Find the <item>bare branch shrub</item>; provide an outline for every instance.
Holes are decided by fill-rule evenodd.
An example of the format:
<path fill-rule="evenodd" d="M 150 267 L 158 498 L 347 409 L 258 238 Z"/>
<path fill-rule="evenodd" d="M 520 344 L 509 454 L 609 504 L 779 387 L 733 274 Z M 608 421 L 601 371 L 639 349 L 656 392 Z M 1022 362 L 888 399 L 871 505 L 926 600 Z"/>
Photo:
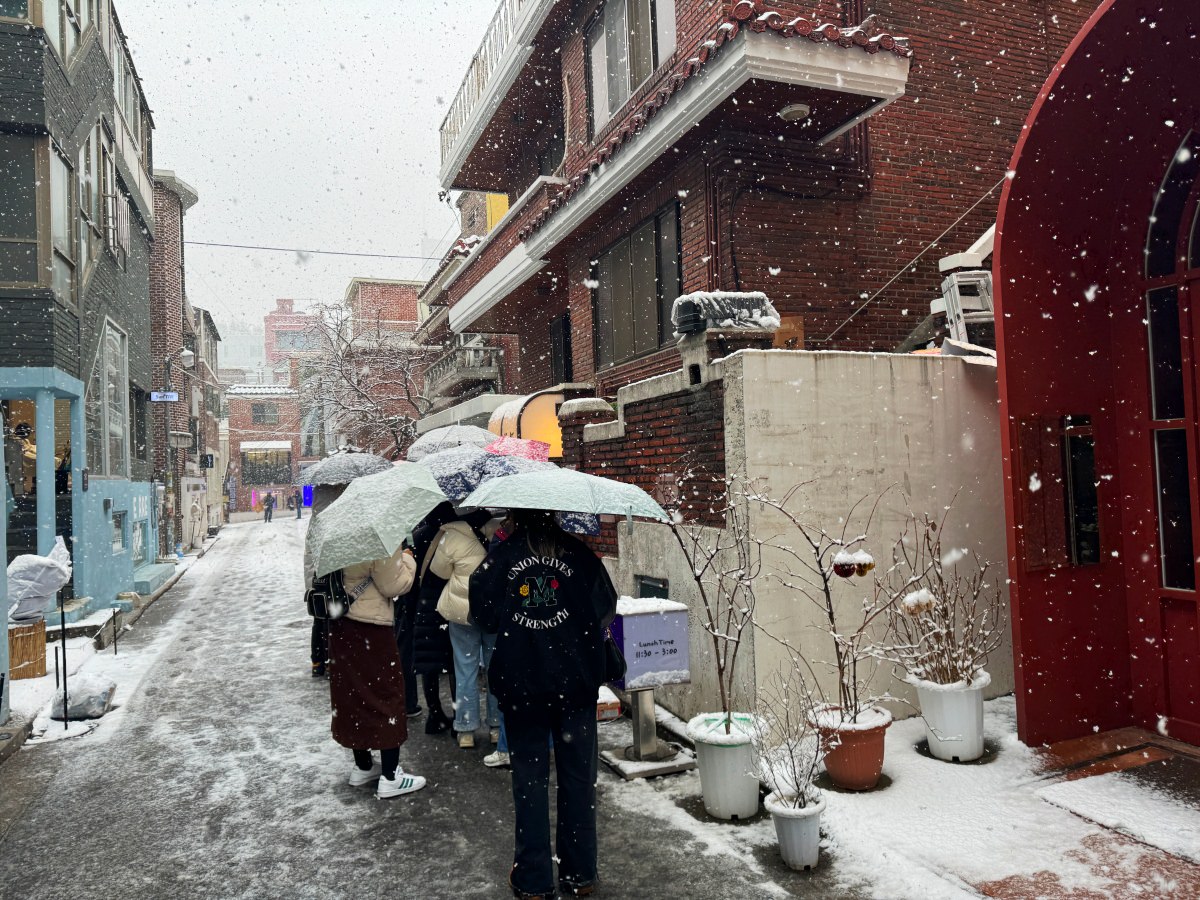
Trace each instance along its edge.
<path fill-rule="evenodd" d="M 777 793 L 781 803 L 800 810 L 817 800 L 813 784 L 825 755 L 825 749 L 814 723 L 814 713 L 819 699 L 804 675 L 803 661 L 794 657 L 759 687 L 755 738 L 764 780 Z"/>
<path fill-rule="evenodd" d="M 879 646 L 881 655 L 902 667 L 909 677 L 942 685 L 971 684 L 984 669 L 988 656 L 1002 643 L 1004 607 L 1000 583 L 988 580 L 989 562 L 955 547 L 946 553 L 941 542 L 946 515 L 940 521 L 910 512 L 904 531 L 893 547 L 892 565 L 877 583 L 878 591 L 886 600 L 890 630 L 890 639 Z M 964 569 L 962 563 L 969 558 L 971 564 Z"/>

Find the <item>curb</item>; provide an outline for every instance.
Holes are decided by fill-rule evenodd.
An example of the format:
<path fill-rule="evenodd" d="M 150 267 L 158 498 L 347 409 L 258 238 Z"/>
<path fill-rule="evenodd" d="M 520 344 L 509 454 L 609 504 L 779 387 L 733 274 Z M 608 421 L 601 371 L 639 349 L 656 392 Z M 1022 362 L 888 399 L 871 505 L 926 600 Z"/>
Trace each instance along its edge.
<path fill-rule="evenodd" d="M 17 752 L 31 734 L 32 726 L 32 721 L 13 714 L 8 722 L 0 727 L 0 765 Z"/>

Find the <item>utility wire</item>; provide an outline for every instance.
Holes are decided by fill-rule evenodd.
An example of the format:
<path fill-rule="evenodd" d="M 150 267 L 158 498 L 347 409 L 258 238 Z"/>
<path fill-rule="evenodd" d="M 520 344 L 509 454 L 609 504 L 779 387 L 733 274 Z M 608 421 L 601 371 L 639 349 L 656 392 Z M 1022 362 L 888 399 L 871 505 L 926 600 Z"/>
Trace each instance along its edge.
<path fill-rule="evenodd" d="M 184 241 L 187 245 L 264 251 L 295 253 L 300 254 L 324 255 L 394 259 L 433 261 L 438 261 L 442 257 L 432 257 L 428 256 L 370 253 L 342 251 L 317 250 L 278 247 L 195 241 Z"/>
<path fill-rule="evenodd" d="M 820 341 L 829 342 L 855 317 L 889 287 L 916 264 L 926 253 L 934 247 L 984 201 L 991 195 L 1010 177 L 1007 171 L 994 186 L 986 192 L 935 239 L 903 267 L 881 287 L 866 299 L 836 328 Z"/>

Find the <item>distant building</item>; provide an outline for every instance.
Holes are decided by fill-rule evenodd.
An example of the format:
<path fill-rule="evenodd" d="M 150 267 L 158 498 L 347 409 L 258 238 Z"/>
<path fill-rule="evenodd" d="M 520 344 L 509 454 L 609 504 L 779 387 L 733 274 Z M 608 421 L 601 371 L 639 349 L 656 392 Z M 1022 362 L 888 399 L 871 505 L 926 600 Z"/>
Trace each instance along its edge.
<path fill-rule="evenodd" d="M 264 317 L 264 354 L 267 367 L 273 370 L 297 353 L 305 353 L 318 350 L 320 345 L 319 338 L 315 331 L 318 319 L 315 315 L 295 312 L 295 299 L 276 299 L 276 308 Z"/>
<path fill-rule="evenodd" d="M 227 389 L 229 457 L 230 512 L 260 511 L 264 495 L 274 492 L 279 505 L 283 507 L 287 497 L 293 490 L 303 462 L 314 462 L 319 457 L 311 445 L 307 455 L 303 454 L 300 395 L 294 387 L 279 385 L 236 385 Z"/>

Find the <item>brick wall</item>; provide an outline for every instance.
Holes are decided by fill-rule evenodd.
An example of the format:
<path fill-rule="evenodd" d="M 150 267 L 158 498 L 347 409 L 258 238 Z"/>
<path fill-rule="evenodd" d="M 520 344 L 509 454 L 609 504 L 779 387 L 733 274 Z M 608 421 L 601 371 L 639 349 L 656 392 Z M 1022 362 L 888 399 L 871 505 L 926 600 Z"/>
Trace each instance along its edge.
<path fill-rule="evenodd" d="M 717 380 L 701 386 L 623 406 L 624 435 L 610 440 L 583 440 L 584 427 L 608 417 L 588 413 L 562 417 L 563 465 L 636 485 L 655 495 L 660 475 L 672 474 L 682 481 L 681 509 L 686 519 L 720 526 L 724 520 L 713 511 L 719 507 L 719 490 L 725 475 L 724 410 L 724 384 Z M 617 551 L 615 527 L 605 525 L 601 537 L 592 544 L 600 552 L 614 555 Z M 675 368 L 681 360 L 675 352 Z"/>
<path fill-rule="evenodd" d="M 264 354 L 268 366 L 273 366 L 289 358 L 294 352 L 290 349 L 276 349 L 276 334 L 280 332 L 306 332 L 313 328 L 316 322 L 316 317 L 303 313 L 295 312 L 293 299 L 281 298 L 276 300 L 276 309 L 264 316 Z"/>
<path fill-rule="evenodd" d="M 372 281 L 355 279 L 349 290 L 346 299 L 346 304 L 354 321 L 364 323 L 364 327 L 378 327 L 389 330 L 415 331 L 419 320 L 418 297 L 422 282 L 407 282 Z"/>

